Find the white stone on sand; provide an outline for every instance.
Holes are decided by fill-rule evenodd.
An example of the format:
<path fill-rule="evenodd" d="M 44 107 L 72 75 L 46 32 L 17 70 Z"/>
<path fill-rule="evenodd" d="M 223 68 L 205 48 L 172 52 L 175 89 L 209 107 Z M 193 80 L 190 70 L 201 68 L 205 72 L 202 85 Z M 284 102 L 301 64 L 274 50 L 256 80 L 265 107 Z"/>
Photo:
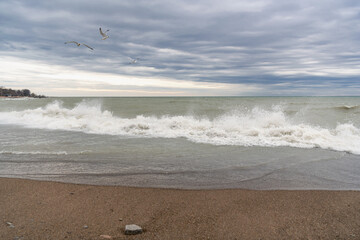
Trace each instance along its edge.
<path fill-rule="evenodd" d="M 133 224 L 129 225 L 126 225 L 125 228 L 125 235 L 133 235 L 142 233 L 143 231 L 141 227 L 137 225 Z"/>

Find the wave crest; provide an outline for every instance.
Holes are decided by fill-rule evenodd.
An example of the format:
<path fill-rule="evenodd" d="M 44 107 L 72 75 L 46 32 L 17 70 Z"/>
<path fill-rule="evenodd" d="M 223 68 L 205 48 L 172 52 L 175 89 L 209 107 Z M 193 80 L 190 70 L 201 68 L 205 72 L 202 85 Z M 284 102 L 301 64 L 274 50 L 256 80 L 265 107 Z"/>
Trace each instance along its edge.
<path fill-rule="evenodd" d="M 203 117 L 199 118 L 192 116 L 147 116 L 139 115 L 134 118 L 123 118 L 115 116 L 110 111 L 102 110 L 100 104 L 82 102 L 71 109 L 63 107 L 61 102 L 55 101 L 41 108 L 15 112 L 0 112 L 0 124 L 16 124 L 31 128 L 53 129 L 84 132 L 84 133 L 118 135 L 134 137 L 146 137 L 177 138 L 182 137 L 194 142 L 218 145 L 261 146 L 275 147 L 280 146 L 287 146 L 305 148 L 312 148 L 316 147 L 360 154 L 360 130 L 350 123 L 338 124 L 336 128 L 330 129 L 303 123 L 295 123 L 287 116 L 281 108 L 276 106 L 271 110 L 266 110 L 256 107 L 245 113 L 237 111 L 230 112 L 211 120 Z"/>
<path fill-rule="evenodd" d="M 354 106 L 346 105 L 341 105 L 343 106 L 335 107 L 335 109 L 344 110 L 352 110 L 359 109 L 360 107 L 360 105 L 352 105 Z"/>

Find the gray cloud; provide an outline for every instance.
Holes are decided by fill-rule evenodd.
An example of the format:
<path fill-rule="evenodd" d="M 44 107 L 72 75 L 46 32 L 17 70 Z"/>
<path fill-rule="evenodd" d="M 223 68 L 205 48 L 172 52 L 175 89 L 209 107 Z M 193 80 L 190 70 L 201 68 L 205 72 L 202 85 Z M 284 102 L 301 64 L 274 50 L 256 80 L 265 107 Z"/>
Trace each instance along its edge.
<path fill-rule="evenodd" d="M 360 94 L 360 88 L 357 82 L 360 75 L 360 45 L 358 44 L 360 36 L 360 3 L 356 1 L 343 1 L 327 0 L 319 1 L 251 0 L 235 1 L 180 1 L 117 1 L 113 0 L 99 1 L 71 1 L 67 0 L 41 1 L 28 0 L 18 1 L 5 0 L 0 3 L 0 50 L 1 55 L 41 61 L 53 65 L 71 66 L 76 69 L 92 72 L 109 73 L 141 77 L 161 77 L 202 82 L 234 83 L 262 85 L 264 90 L 258 93 L 272 95 L 279 93 L 304 94 L 315 94 L 313 90 L 320 88 L 327 93 L 337 93 L 340 88 L 345 94 Z M 96 48 L 94 52 L 63 44 L 70 39 L 86 43 Z M 99 26 L 109 30 L 110 39 L 102 41 L 98 31 Z M 139 64 L 130 66 L 126 57 L 141 57 Z"/>

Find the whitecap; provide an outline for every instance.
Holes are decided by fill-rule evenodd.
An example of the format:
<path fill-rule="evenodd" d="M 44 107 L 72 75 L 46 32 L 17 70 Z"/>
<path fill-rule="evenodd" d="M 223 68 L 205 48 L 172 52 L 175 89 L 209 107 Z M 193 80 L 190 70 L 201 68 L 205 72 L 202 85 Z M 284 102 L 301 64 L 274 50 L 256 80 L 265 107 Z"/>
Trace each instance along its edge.
<path fill-rule="evenodd" d="M 76 131 L 85 133 L 98 134 L 118 135 L 132 137 L 161 138 L 184 138 L 197 143 L 204 143 L 216 145 L 261 146 L 271 147 L 286 146 L 304 148 L 321 148 L 360 154 L 360 130 L 350 122 L 338 123 L 335 128 L 331 128 L 296 122 L 286 115 L 280 106 L 274 106 L 271 110 L 266 110 L 256 107 L 246 112 L 232 111 L 212 119 L 188 115 L 180 116 L 149 116 L 139 115 L 133 118 L 125 118 L 114 116 L 112 112 L 101 109 L 101 105 L 82 101 L 73 108 L 65 108 L 61 102 L 55 101 L 43 107 L 21 111 L 5 112 L 0 112 L 0 124 L 17 124 L 25 127 L 58 130 Z"/>

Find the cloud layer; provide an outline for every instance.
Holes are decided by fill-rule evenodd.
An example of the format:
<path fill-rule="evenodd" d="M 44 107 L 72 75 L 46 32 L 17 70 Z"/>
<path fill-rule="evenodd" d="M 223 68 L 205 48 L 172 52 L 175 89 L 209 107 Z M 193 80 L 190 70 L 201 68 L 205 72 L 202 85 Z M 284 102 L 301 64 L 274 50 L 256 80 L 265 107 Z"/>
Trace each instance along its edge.
<path fill-rule="evenodd" d="M 126 91 L 131 95 L 360 95 L 360 55 L 360 2 L 348 0 L 342 1 L 318 1 L 252 0 L 234 1 L 230 0 L 216 1 L 132 1 L 128 0 L 84 1 L 55 0 L 51 1 L 14 1 L 6 0 L 0 2 L 0 57 L 3 67 L 1 71 L 1 85 L 12 87 L 22 86 L 40 90 L 43 94 L 58 95 L 92 95 L 94 88 L 101 95 L 124 95 Z M 92 53 L 88 48 L 63 43 L 72 40 L 83 42 L 95 48 Z M 110 38 L 102 42 L 98 29 L 110 29 Z M 129 65 L 127 57 L 140 57 L 138 64 Z"/>

